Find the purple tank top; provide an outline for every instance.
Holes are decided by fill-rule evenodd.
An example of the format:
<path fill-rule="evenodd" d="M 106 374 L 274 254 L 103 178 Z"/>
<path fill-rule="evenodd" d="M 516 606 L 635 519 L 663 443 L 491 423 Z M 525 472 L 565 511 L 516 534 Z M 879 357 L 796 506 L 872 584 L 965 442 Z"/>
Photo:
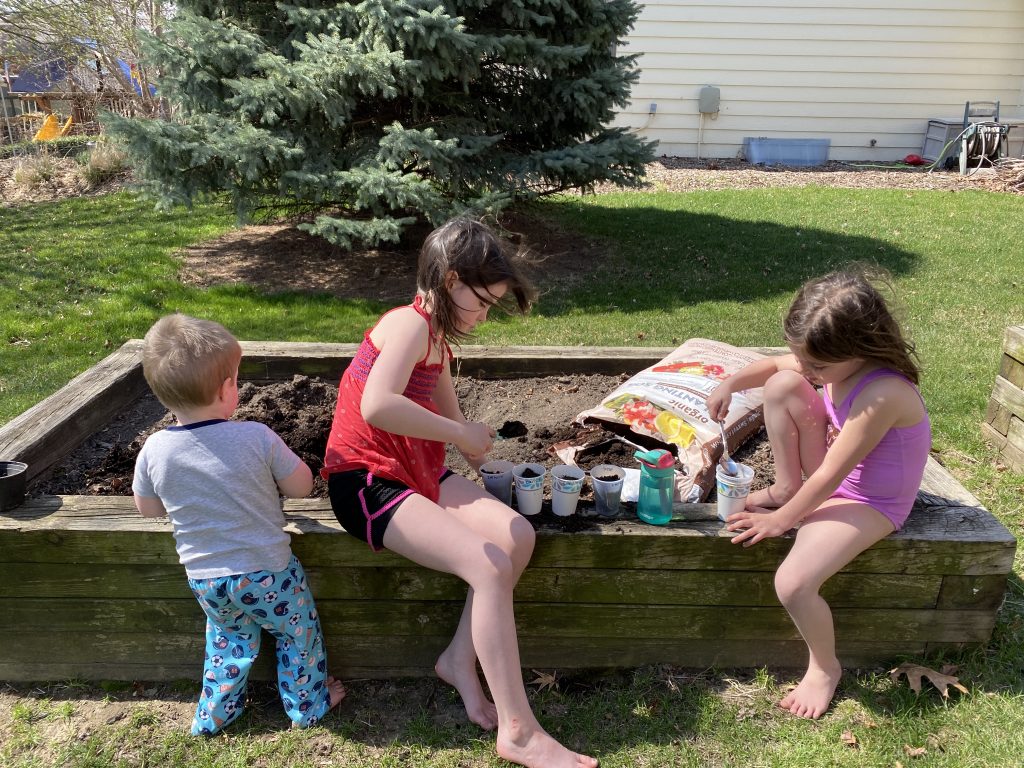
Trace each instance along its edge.
<path fill-rule="evenodd" d="M 920 486 L 931 445 L 930 421 L 926 410 L 922 421 L 907 427 L 891 428 L 868 455 L 850 472 L 830 498 L 842 498 L 866 504 L 877 510 L 892 522 L 897 531 L 901 528 L 910 512 Z M 883 368 L 869 372 L 856 384 L 839 406 L 835 407 L 828 392 L 824 390 L 824 403 L 833 427 L 838 431 L 844 425 L 854 401 L 866 386 L 876 379 L 888 376 L 896 376 L 912 384 L 905 376 L 892 369 Z"/>

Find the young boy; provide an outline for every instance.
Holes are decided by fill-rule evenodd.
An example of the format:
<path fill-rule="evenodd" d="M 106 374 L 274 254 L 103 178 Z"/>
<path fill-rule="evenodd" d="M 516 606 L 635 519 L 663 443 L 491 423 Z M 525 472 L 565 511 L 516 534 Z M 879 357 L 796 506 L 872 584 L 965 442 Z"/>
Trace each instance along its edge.
<path fill-rule="evenodd" d="M 239 716 L 243 708 L 247 677 L 260 648 L 261 626 L 277 639 L 279 693 L 294 727 L 310 727 L 345 697 L 343 683 L 327 675 L 326 655 L 318 616 L 301 564 L 291 552 L 279 496 L 304 497 L 312 490 L 312 472 L 271 429 L 260 423 L 228 421 L 238 404 L 238 368 L 241 356 L 240 343 L 218 323 L 175 313 L 158 320 L 144 337 L 143 373 L 154 394 L 174 415 L 178 424 L 149 436 L 138 457 L 133 484 L 136 507 L 144 517 L 169 516 L 180 561 L 185 567 L 190 586 L 207 617 L 203 687 L 192 728 L 193 735 L 213 735 Z"/>

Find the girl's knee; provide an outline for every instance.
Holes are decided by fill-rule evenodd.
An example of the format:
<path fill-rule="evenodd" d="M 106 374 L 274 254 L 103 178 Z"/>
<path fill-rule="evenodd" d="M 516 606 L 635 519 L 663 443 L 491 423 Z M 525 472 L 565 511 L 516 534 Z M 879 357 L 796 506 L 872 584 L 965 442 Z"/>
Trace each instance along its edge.
<path fill-rule="evenodd" d="M 791 370 L 781 370 L 771 376 L 764 388 L 764 402 L 766 421 L 771 421 L 772 415 L 784 414 L 788 422 L 791 421 L 802 431 L 810 429 L 823 429 L 828 418 L 823 400 L 818 394 L 813 385 L 798 372 Z"/>
<path fill-rule="evenodd" d="M 776 372 L 769 378 L 764 387 L 764 399 L 766 403 L 770 401 L 782 401 L 798 393 L 813 393 L 813 387 L 799 372 L 787 369 Z"/>
<path fill-rule="evenodd" d="M 517 515 L 511 522 L 510 531 L 513 547 L 516 552 L 528 556 L 532 555 L 536 540 L 536 532 L 532 524 L 527 520 L 521 516 Z"/>
<path fill-rule="evenodd" d="M 784 562 L 775 575 L 774 583 L 776 594 L 782 605 L 786 607 L 808 597 L 816 596 L 820 589 L 820 585 L 809 580 L 805 574 L 793 568 L 786 568 Z"/>
<path fill-rule="evenodd" d="M 491 542 L 487 542 L 477 553 L 469 565 L 465 579 L 476 591 L 491 589 L 511 588 L 514 584 L 517 575 L 511 555 L 499 546 Z"/>

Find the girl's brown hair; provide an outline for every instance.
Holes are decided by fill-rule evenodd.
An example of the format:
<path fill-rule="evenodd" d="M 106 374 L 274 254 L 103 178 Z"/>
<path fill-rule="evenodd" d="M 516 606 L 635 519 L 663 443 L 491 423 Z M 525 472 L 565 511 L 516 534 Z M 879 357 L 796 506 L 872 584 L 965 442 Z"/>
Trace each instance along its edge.
<path fill-rule="evenodd" d="M 865 269 L 855 268 L 831 273 L 805 283 L 797 294 L 784 321 L 784 330 L 787 343 L 817 360 L 824 362 L 839 362 L 856 358 L 873 360 L 902 373 L 915 384 L 919 383 L 920 369 L 916 361 L 915 346 L 906 339 L 874 281 L 889 284 L 886 275 L 877 272 L 869 277 Z"/>
<path fill-rule="evenodd" d="M 526 314 L 536 297 L 536 292 L 524 273 L 525 254 L 515 249 L 483 223 L 459 216 L 432 231 L 425 240 L 420 253 L 417 277 L 417 289 L 425 295 L 430 305 L 436 331 L 449 343 L 459 343 L 470 336 L 457 328 L 457 310 L 447 286 L 448 275 L 451 271 L 482 300 L 495 305 L 510 313 Z M 487 287 L 504 282 L 508 289 L 500 301 L 487 292 Z"/>

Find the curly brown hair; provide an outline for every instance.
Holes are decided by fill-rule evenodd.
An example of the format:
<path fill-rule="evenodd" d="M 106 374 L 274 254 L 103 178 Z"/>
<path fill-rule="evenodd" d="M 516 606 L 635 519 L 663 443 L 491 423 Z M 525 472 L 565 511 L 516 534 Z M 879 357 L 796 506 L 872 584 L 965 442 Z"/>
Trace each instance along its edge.
<path fill-rule="evenodd" d="M 883 283 L 892 290 L 888 277 L 877 269 L 869 272 L 867 268 L 852 267 L 810 280 L 802 286 L 791 305 L 784 322 L 785 338 L 790 345 L 823 362 L 837 362 L 857 358 L 873 360 L 900 372 L 917 385 L 920 373 L 915 347 L 905 336 L 875 282 Z"/>

